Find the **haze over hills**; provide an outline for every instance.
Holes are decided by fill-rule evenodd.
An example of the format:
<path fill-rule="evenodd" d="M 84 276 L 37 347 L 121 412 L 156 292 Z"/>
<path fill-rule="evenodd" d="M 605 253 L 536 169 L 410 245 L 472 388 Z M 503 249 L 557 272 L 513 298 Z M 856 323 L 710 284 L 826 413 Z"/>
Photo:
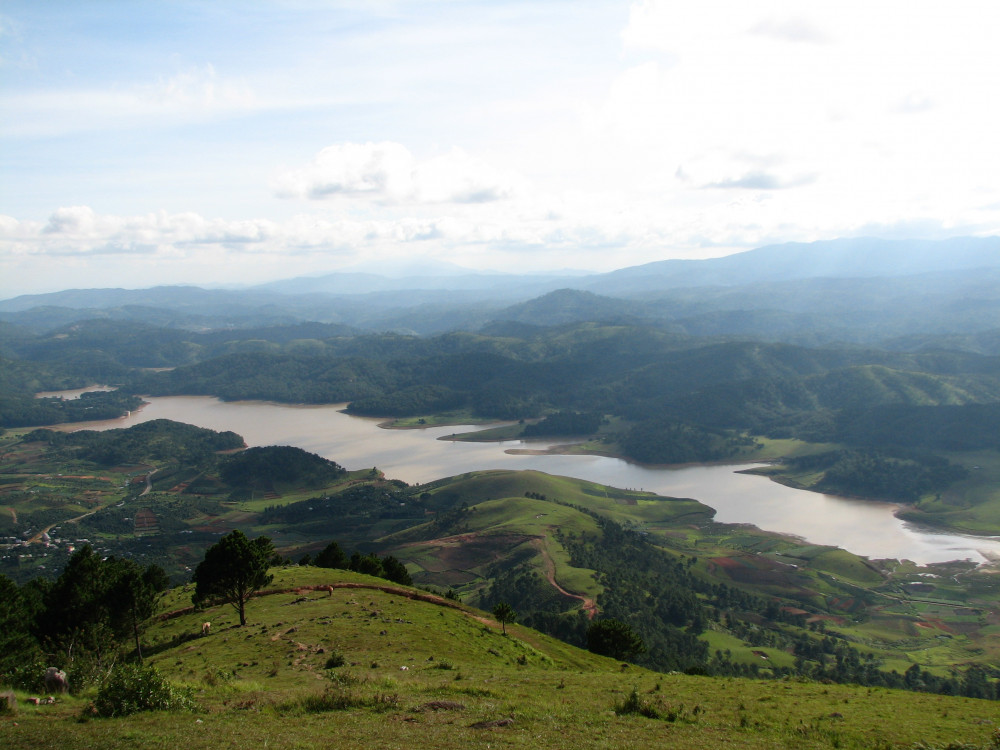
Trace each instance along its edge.
<path fill-rule="evenodd" d="M 209 396 L 224 401 L 287 404 L 296 435 L 303 435 L 301 405 L 325 405 L 321 431 L 330 430 L 330 417 L 366 416 L 400 428 L 492 422 L 483 432 L 450 436 L 455 441 L 557 440 L 548 451 L 595 455 L 651 472 L 663 465 L 768 462 L 753 470 L 804 491 L 899 503 L 905 520 L 954 533 L 991 537 L 1000 514 L 1000 271 L 991 241 L 915 248 L 890 243 L 875 276 L 837 276 L 883 243 L 825 244 L 821 277 L 806 261 L 810 248 L 762 248 L 739 259 L 640 268 L 583 278 L 540 294 L 498 276 L 494 289 L 389 289 L 341 295 L 164 287 L 147 290 L 82 290 L 10 301 L 0 323 L 0 424 L 4 429 L 4 487 L 0 531 L 27 540 L 60 523 L 107 545 L 101 554 L 159 554 L 182 579 L 197 563 L 195 548 L 234 528 L 281 535 L 283 552 L 303 565 L 335 535 L 360 551 L 391 552 L 419 585 L 446 587 L 479 607 L 514 601 L 524 620 L 571 643 L 583 643 L 590 615 L 629 622 L 647 646 L 646 667 L 726 675 L 789 676 L 996 698 L 1000 639 L 993 631 L 1000 593 L 994 574 L 942 556 L 931 574 L 893 549 L 884 565 L 823 544 L 849 544 L 851 532 L 811 543 L 713 522 L 711 509 L 691 501 L 612 487 L 550 474 L 488 470 L 464 465 L 410 482 L 386 476 L 377 448 L 365 446 L 360 470 L 336 472 L 324 486 L 288 479 L 299 444 L 228 456 L 244 440 L 225 424 L 219 442 L 198 449 L 204 406 L 123 430 L 65 432 L 45 427 L 117 418 L 163 396 Z M 62 565 L 64 558 L 24 558 L 13 541 L 1 563 L 24 580 Z M 67 399 L 37 396 L 94 383 L 116 386 Z M 160 537 L 152 541 L 134 520 L 154 512 Z M 355 447 L 344 442 L 303 466 L 338 458 Z M 445 283 L 448 274 L 381 284 Z M 630 288 L 616 297 L 597 288 L 606 281 Z M 275 419 L 258 419 L 275 443 Z"/>
<path fill-rule="evenodd" d="M 1000 267 L 1000 237 L 963 237 L 939 241 L 915 240 L 887 240 L 872 238 L 840 239 L 810 243 L 790 243 L 767 246 L 725 257 L 702 260 L 666 260 L 614 271 L 597 277 L 588 288 L 608 293 L 646 291 L 658 289 L 710 286 L 737 286 L 752 283 L 818 278 L 861 278 L 906 276 L 926 273 Z"/>
<path fill-rule="evenodd" d="M 195 287 L 158 287 L 154 289 L 170 291 L 171 304 L 197 304 L 209 295 L 221 298 L 264 301 L 272 294 L 305 294 L 354 295 L 403 290 L 490 290 L 527 297 L 560 287 L 583 289 L 609 294 L 704 286 L 740 286 L 752 283 L 818 278 L 856 278 L 893 277 L 987 268 L 1000 268 L 1000 237 L 962 237 L 939 241 L 862 238 L 773 245 L 723 257 L 700 260 L 664 260 L 600 274 L 517 274 L 487 273 L 455 268 L 444 274 L 436 265 L 429 269 L 433 273 L 385 274 L 352 271 L 280 280 L 240 290 L 202 290 Z M 45 294 L 25 295 L 0 302 L 0 311 L 24 310 L 41 304 L 95 308 L 151 302 L 148 290 L 101 289 L 79 289 Z"/>
<path fill-rule="evenodd" d="M 79 289 L 0 300 L 0 319 L 34 331 L 53 330 L 80 320 L 103 318 L 194 330 L 286 325 L 309 321 L 343 325 L 346 330 L 389 331 L 426 335 L 455 330 L 475 331 L 495 322 L 512 321 L 540 326 L 595 320 L 643 322 L 686 335 L 752 337 L 805 344 L 838 342 L 933 346 L 926 336 L 942 336 L 978 351 L 993 351 L 961 337 L 1000 329 L 1000 237 L 964 237 L 941 241 L 902 241 L 865 238 L 768 246 L 726 257 L 704 260 L 669 260 L 592 275 L 536 275 L 481 273 L 429 265 L 427 275 L 392 276 L 352 271 L 281 280 L 239 291 L 172 286 L 145 289 Z"/>

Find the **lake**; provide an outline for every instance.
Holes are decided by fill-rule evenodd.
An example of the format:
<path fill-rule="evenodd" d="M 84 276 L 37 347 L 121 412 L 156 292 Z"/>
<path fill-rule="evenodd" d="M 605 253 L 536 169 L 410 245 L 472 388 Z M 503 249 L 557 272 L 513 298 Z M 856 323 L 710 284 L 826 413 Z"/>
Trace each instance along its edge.
<path fill-rule="evenodd" d="M 482 428 L 472 425 L 393 430 L 377 427 L 382 420 L 350 416 L 341 411 L 344 405 L 303 406 L 260 402 L 223 402 L 213 397 L 148 397 L 146 407 L 119 420 L 65 425 L 64 429 L 109 429 L 164 418 L 221 431 L 232 430 L 243 436 L 249 446 L 290 445 L 327 457 L 351 470 L 378 466 L 389 477 L 415 484 L 476 470 L 491 469 L 532 470 L 580 478 L 610 486 L 648 490 L 662 495 L 694 498 L 715 509 L 717 522 L 753 524 L 765 530 L 793 534 L 812 543 L 839 546 L 866 557 L 908 559 L 920 564 L 965 559 L 981 562 L 1000 559 L 1000 539 L 944 533 L 906 523 L 894 516 L 897 505 L 830 496 L 786 487 L 763 477 L 739 473 L 747 464 L 674 467 L 645 467 L 605 456 L 510 453 L 527 449 L 545 450 L 553 441 L 458 442 L 438 439 Z"/>

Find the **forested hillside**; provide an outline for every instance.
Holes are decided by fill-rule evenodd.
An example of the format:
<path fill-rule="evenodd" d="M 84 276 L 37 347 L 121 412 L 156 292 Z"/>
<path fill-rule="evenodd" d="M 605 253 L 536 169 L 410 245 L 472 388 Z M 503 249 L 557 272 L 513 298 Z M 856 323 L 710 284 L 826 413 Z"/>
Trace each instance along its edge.
<path fill-rule="evenodd" d="M 939 655 L 911 656 L 915 644 L 942 650 L 936 634 L 961 623 L 975 611 L 994 611 L 998 594 L 990 574 L 961 565 L 941 567 L 964 576 L 932 586 L 921 569 L 901 570 L 895 560 L 878 565 L 833 548 L 815 547 L 763 532 L 712 523 L 712 510 L 693 500 L 664 497 L 533 472 L 475 472 L 413 488 L 369 470 L 348 473 L 334 462 L 286 445 L 232 452 L 242 438 L 158 419 L 121 431 L 63 433 L 39 429 L 4 443 L 0 472 L 21 485 L 0 485 L 0 500 L 17 510 L 11 532 L 40 545 L 11 545 L 0 558 L 1 571 L 19 583 L 13 605 L 28 606 L 43 622 L 38 595 L 46 608 L 84 596 L 77 573 L 81 566 L 104 570 L 101 559 L 131 558 L 163 568 L 177 583 L 186 581 L 205 551 L 233 528 L 276 538 L 274 565 L 347 569 L 420 585 L 489 610 L 511 605 L 516 619 L 570 643 L 662 671 L 767 678 L 791 676 L 991 698 L 999 697 L 992 659 L 1000 650 L 988 627 L 969 627 L 947 645 L 948 657 L 967 659 L 972 667 L 944 670 Z M 62 650 L 75 625 L 61 614 L 56 633 L 31 622 L 30 611 L 11 638 L 24 634 Z M 912 618 L 932 601 L 960 595 L 969 598 L 958 610 Z M 87 614 L 88 638 L 96 638 L 110 592 L 102 590 L 100 604 Z M 901 641 L 894 634 L 898 627 L 910 634 Z M 27 653 L 9 669 L 36 657 Z"/>

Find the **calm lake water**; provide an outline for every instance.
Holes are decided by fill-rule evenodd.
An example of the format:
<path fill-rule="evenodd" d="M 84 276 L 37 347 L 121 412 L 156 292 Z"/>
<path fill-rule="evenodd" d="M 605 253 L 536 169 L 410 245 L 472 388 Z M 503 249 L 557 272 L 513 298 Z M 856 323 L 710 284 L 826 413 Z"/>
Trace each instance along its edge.
<path fill-rule="evenodd" d="M 977 562 L 1000 559 L 1000 539 L 940 533 L 902 522 L 893 515 L 896 505 L 836 497 L 784 487 L 763 477 L 737 473 L 748 465 L 720 465 L 673 468 L 650 468 L 603 456 L 533 455 L 507 451 L 547 448 L 550 441 L 483 443 L 457 442 L 437 439 L 481 428 L 473 426 L 454 426 L 392 431 L 377 427 L 381 420 L 355 417 L 340 412 L 343 405 L 302 406 L 257 402 L 223 402 L 211 397 L 147 397 L 149 405 L 123 419 L 65 426 L 71 429 L 109 429 L 164 418 L 221 431 L 232 430 L 243 436 L 249 446 L 290 445 L 327 457 L 352 470 L 376 466 L 388 476 L 414 484 L 481 469 L 532 469 L 555 475 L 576 477 L 615 487 L 641 489 L 669 496 L 694 498 L 715 509 L 719 522 L 752 524 L 766 530 L 794 534 L 816 544 L 835 545 L 872 558 L 910 559 L 920 564 L 970 558 Z"/>

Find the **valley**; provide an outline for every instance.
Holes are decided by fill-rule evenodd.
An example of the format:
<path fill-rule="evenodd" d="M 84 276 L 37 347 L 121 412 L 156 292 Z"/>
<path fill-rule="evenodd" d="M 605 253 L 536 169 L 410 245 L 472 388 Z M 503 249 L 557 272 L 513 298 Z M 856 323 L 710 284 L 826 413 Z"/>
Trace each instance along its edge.
<path fill-rule="evenodd" d="M 985 318 L 960 336 L 958 317 L 937 319 L 947 329 L 916 338 L 917 320 L 898 330 L 882 313 L 837 319 L 855 333 L 833 341 L 828 327 L 803 338 L 804 328 L 750 306 L 747 320 L 775 324 L 758 339 L 724 305 L 759 294 L 758 281 L 731 292 L 664 291 L 719 326 L 709 334 L 641 295 L 614 300 L 581 290 L 556 290 L 522 304 L 452 315 L 455 330 L 427 335 L 397 330 L 361 330 L 328 321 L 274 320 L 274 293 L 247 297 L 239 321 L 213 305 L 232 296 L 186 291 L 176 299 L 198 300 L 200 323 L 176 310 L 0 309 L 0 580 L 30 608 L 83 552 L 162 568 L 175 587 L 162 604 L 173 607 L 208 551 L 233 532 L 272 540 L 271 575 L 291 582 L 262 598 L 261 607 L 294 589 L 296 607 L 324 597 L 315 586 L 346 580 L 386 593 L 362 574 L 395 575 L 492 630 L 496 607 L 513 607 L 516 637 L 537 647 L 548 636 L 583 673 L 604 668 L 583 655 L 592 624 L 622 623 L 643 647 L 622 660 L 637 674 L 679 675 L 672 689 L 710 694 L 721 680 L 752 680 L 751 685 L 861 685 L 864 689 L 994 700 L 1000 693 L 1000 360 Z M 206 656 L 204 677 L 191 665 L 195 646 L 163 624 L 147 645 L 166 654 L 156 667 L 194 690 L 227 723 L 226 685 L 253 695 L 241 703 L 258 718 L 302 712 L 308 685 L 334 679 L 304 653 L 288 657 L 295 684 L 269 684 L 280 668 L 249 657 L 222 683 L 216 655 Z M 397 702 L 385 705 L 371 648 L 345 632 L 337 641 L 358 646 L 348 693 L 362 727 L 383 710 L 410 724 Z M 815 721 L 802 730 L 737 712 L 738 726 L 760 726 L 760 746 L 880 745 Z M 648 699 L 621 686 L 614 700 L 698 729 L 688 739 L 732 732 L 728 718 L 712 724 L 648 689 Z M 485 678 L 477 655 L 462 673 L 506 683 L 513 675 Z M 415 698 L 428 684 L 394 682 L 391 689 Z M 477 704 L 481 722 L 500 720 L 487 700 Z M 804 312 L 777 293 L 770 299 L 796 317 Z M 948 295 L 971 279 L 975 273 L 957 270 Z M 923 277 L 892 282 L 913 289 L 933 282 Z M 326 554 L 334 541 L 343 553 L 331 569 Z M 48 638 L 46 649 L 66 656 L 66 645 Z M 310 636 L 304 652 L 317 653 L 321 638 Z M 513 668 L 531 665 L 531 654 L 518 654 Z M 984 297 L 969 304 L 981 313 L 992 304 Z M 870 326 L 897 337 L 874 339 Z"/>
<path fill-rule="evenodd" d="M 662 636 L 663 628 L 694 627 L 703 655 L 684 645 L 685 660 L 673 663 L 669 645 L 649 665 L 767 674 L 816 670 L 819 662 L 795 659 L 797 632 L 837 637 L 872 660 L 870 669 L 901 674 L 916 664 L 946 678 L 955 663 L 991 663 L 1000 650 L 993 621 L 1000 606 L 1000 586 L 993 566 L 954 561 L 955 547 L 943 544 L 941 560 L 921 567 L 904 559 L 867 559 L 837 548 L 740 524 L 721 523 L 715 510 L 690 496 L 704 493 L 718 475 L 719 495 L 748 498 L 740 483 L 757 482 L 766 488 L 815 498 L 724 465 L 643 471 L 643 481 L 658 470 L 678 493 L 631 489 L 524 467 L 562 460 L 612 461 L 626 472 L 635 465 L 605 457 L 507 454 L 496 444 L 443 441 L 455 427 L 391 431 L 333 408 L 220 402 L 204 398 L 152 398 L 144 410 L 100 426 L 104 433 L 15 433 L 4 436 L 0 499 L 18 515 L 20 529 L 42 521 L 54 525 L 45 544 L 10 545 L 2 557 L 3 571 L 18 580 L 57 571 L 75 548 L 90 543 L 103 552 L 161 565 L 178 581 L 184 581 L 207 546 L 231 528 L 271 536 L 285 560 L 316 553 L 333 538 L 346 548 L 394 555 L 406 564 L 415 582 L 487 609 L 498 599 L 516 601 L 526 621 L 574 642 L 574 614 L 626 617 L 647 639 Z M 683 563 L 695 591 L 709 582 L 760 598 L 750 609 L 780 606 L 754 626 L 757 636 L 719 614 L 729 607 L 706 590 L 681 608 L 682 619 L 672 626 L 653 613 L 641 616 L 638 601 L 607 599 L 625 583 L 610 583 L 626 563 L 585 551 L 578 542 L 608 537 L 607 521 L 626 530 L 645 553 Z M 211 453 L 192 452 L 195 439 L 229 447 L 245 441 L 237 433 L 186 427 L 162 416 L 184 417 L 190 421 L 211 422 L 210 414 L 228 415 L 213 427 L 254 426 L 248 445 L 299 441 L 326 456 L 347 453 L 351 471 L 331 483 L 304 486 L 301 479 L 264 479 L 257 489 L 239 490 L 223 481 Z M 57 445 L 75 435 L 129 436 L 135 430 L 149 430 L 130 455 L 124 447 L 91 452 L 97 461 L 71 457 Z M 893 524 L 892 507 L 842 500 L 820 527 L 873 527 L 874 511 Z M 354 461 L 384 459 L 382 466 L 356 469 Z M 489 468 L 486 450 L 504 458 L 496 468 Z M 406 461 L 416 462 L 426 474 L 409 475 Z M 316 432 L 306 438 L 308 419 L 315 419 Z M 865 519 L 845 521 L 853 508 Z M 425 482 L 399 481 L 396 472 Z M 391 442 L 380 453 L 376 441 Z M 924 534 L 934 542 L 947 535 Z"/>

